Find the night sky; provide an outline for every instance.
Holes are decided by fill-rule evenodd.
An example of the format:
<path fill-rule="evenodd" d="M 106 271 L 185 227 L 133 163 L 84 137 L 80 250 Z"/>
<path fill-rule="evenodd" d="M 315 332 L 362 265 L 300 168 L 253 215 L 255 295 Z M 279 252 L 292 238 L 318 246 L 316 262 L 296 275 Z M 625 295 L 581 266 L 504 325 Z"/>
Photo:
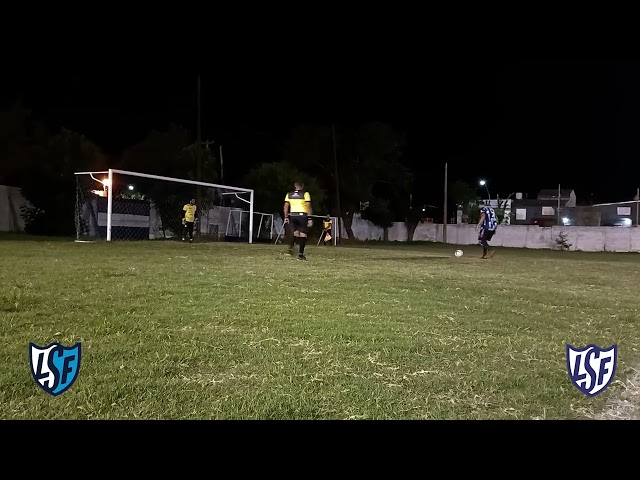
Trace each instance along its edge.
<path fill-rule="evenodd" d="M 250 62 L 242 68 L 202 68 L 202 139 L 222 143 L 227 176 L 236 181 L 256 162 L 278 160 L 278 150 L 291 127 L 304 122 L 348 123 L 374 120 L 387 122 L 408 133 L 407 161 L 420 181 L 420 190 L 435 198 L 441 198 L 444 162 L 448 162 L 450 181 L 460 178 L 476 183 L 481 178 L 487 179 L 492 196 L 520 191 L 534 197 L 539 189 L 573 188 L 580 199 L 605 202 L 631 200 L 640 184 L 640 60 L 577 57 L 485 58 L 439 58 L 410 63 L 386 57 L 365 65 L 343 59 L 330 68 L 309 64 L 302 67 Z M 14 71 L 0 77 L 0 108 L 7 108 L 17 98 L 54 129 L 63 126 L 84 134 L 108 153 L 116 154 L 144 138 L 151 129 L 165 130 L 172 121 L 196 132 L 196 76 L 194 71 L 174 67 L 143 71 L 107 69 L 81 73 Z"/>

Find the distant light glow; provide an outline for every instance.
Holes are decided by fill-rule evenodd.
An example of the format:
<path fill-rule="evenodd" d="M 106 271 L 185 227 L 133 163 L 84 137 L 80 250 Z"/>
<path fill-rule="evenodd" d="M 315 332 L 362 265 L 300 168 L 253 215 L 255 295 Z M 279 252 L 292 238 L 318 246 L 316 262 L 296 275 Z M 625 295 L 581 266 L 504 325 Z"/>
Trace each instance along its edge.
<path fill-rule="evenodd" d="M 566 217 L 562 217 L 564 218 L 562 220 L 564 225 L 569 225 L 570 223 L 570 219 Z"/>
<path fill-rule="evenodd" d="M 629 218 L 623 218 L 622 221 L 624 226 L 631 226 L 632 224 L 632 220 Z"/>
<path fill-rule="evenodd" d="M 106 178 L 102 180 L 102 182 L 104 186 L 104 187 L 108 187 L 110 186 L 110 182 L 108 178 Z"/>
<path fill-rule="evenodd" d="M 128 188 L 130 190 L 134 190 L 134 186 L 133 185 L 129 185 Z"/>
<path fill-rule="evenodd" d="M 484 180 L 482 180 L 479 182 L 481 186 L 485 186 L 486 185 L 486 181 Z"/>

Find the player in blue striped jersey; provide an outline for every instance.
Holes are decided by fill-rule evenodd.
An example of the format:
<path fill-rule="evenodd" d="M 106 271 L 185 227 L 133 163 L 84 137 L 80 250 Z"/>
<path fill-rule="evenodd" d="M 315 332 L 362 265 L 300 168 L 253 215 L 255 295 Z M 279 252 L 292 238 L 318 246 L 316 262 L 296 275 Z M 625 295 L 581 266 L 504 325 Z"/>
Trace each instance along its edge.
<path fill-rule="evenodd" d="M 479 241 L 483 247 L 483 254 L 482 258 L 486 259 L 493 256 L 494 253 L 492 248 L 488 245 L 496 231 L 498 223 L 497 217 L 493 208 L 487 205 L 481 207 L 480 212 L 480 220 L 476 228 L 480 230 L 478 238 Z"/>

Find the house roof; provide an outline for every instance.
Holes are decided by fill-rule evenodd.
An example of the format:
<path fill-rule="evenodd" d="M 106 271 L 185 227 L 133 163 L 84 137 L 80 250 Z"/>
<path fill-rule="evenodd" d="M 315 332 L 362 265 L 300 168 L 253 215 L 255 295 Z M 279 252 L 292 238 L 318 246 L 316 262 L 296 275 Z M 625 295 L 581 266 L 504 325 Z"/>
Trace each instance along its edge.
<path fill-rule="evenodd" d="M 541 190 L 538 194 L 538 198 L 544 197 L 545 198 L 557 198 L 558 194 L 558 189 L 547 189 L 545 190 Z M 561 198 L 569 198 L 574 189 L 560 189 Z"/>
<path fill-rule="evenodd" d="M 633 201 L 623 201 L 619 202 L 603 203 L 595 204 L 593 205 L 594 207 L 603 206 L 620 205 L 627 204 L 634 204 L 639 203 L 635 200 L 631 200 Z"/>

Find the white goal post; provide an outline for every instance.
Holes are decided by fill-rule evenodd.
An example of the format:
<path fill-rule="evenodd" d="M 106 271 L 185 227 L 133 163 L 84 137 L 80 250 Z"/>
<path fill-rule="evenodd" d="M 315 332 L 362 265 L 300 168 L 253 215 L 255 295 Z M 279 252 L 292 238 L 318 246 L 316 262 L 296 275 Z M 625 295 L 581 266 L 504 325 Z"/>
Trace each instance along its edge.
<path fill-rule="evenodd" d="M 224 203 L 237 204 L 240 200 L 248 209 L 248 242 L 253 244 L 254 190 L 238 187 L 117 169 L 110 169 L 106 171 L 94 172 L 75 172 L 77 183 L 76 216 L 77 239 L 100 236 L 108 241 L 124 238 L 151 239 L 151 217 L 157 217 L 163 231 L 170 228 L 170 238 L 180 237 L 182 208 L 191 198 L 196 198 L 194 187 L 206 198 L 205 205 L 197 205 L 194 234 L 202 234 L 204 227 L 202 220 L 206 221 L 209 228 L 209 213 L 213 209 L 228 209 Z M 221 220 L 216 220 L 216 235 L 220 235 L 219 229 Z M 219 218 L 223 212 L 215 212 Z M 114 238 L 114 227 L 117 233 Z"/>

